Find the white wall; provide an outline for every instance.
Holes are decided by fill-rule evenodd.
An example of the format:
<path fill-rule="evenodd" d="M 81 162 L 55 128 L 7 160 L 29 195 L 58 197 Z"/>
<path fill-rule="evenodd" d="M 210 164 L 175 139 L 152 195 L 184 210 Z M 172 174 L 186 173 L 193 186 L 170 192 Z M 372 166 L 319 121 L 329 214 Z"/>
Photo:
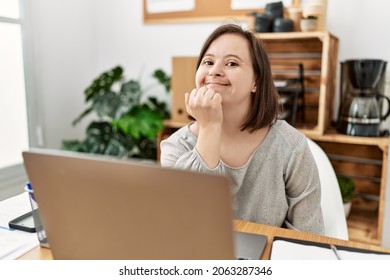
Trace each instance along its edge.
<path fill-rule="evenodd" d="M 328 0 L 328 18 L 327 23 L 328 29 L 340 38 L 339 60 L 362 58 L 376 58 L 390 61 L 390 53 L 389 49 L 390 45 L 389 31 L 390 21 L 389 13 L 390 7 L 390 2 L 386 0 L 332 0 Z M 390 70 L 390 65 L 387 70 Z"/>
<path fill-rule="evenodd" d="M 162 68 L 171 74 L 171 57 L 182 55 L 197 55 L 205 38 L 219 23 L 187 23 L 152 25 L 143 25 L 142 0 L 35 0 L 33 5 L 29 6 L 34 34 L 32 42 L 35 54 L 33 60 L 34 91 L 39 100 L 36 102 L 41 115 L 45 147 L 59 148 L 62 139 L 83 138 L 86 121 L 76 127 L 71 127 L 72 120 L 85 108 L 83 91 L 98 74 L 118 64 L 124 67 L 126 76 L 134 78 L 141 76 L 144 86 L 153 83 L 149 75 L 157 68 Z M 339 38 L 339 60 L 362 58 L 377 58 L 390 61 L 390 38 L 388 30 L 389 22 L 390 1 L 382 0 L 328 0 L 328 15 L 327 22 L 328 30 Z M 385 201 L 387 206 L 383 246 L 390 247 L 390 190 Z"/>
<path fill-rule="evenodd" d="M 71 123 L 85 107 L 83 91 L 96 73 L 97 57 L 96 26 L 95 21 L 96 15 L 96 7 L 93 0 L 85 0 L 81 1 L 75 0 L 54 1 L 50 0 L 37 0 L 33 3 L 27 3 L 26 8 L 28 29 L 33 35 L 29 42 L 33 47 L 33 57 L 30 57 L 29 76 L 32 80 L 34 98 L 38 98 L 40 100 L 29 100 L 36 105 L 36 111 L 30 113 L 39 119 L 37 126 L 41 126 L 43 130 L 43 139 L 32 139 L 31 142 L 39 144 L 42 140 L 45 147 L 59 148 L 62 139 L 78 137 L 84 132 L 81 127 L 72 128 Z M 33 137 L 38 138 L 33 128 Z"/>

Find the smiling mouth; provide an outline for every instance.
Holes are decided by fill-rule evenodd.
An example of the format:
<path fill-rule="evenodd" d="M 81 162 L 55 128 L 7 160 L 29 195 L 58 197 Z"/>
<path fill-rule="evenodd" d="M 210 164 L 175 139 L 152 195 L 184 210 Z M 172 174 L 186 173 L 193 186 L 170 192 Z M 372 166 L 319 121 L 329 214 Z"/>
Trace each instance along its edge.
<path fill-rule="evenodd" d="M 221 87 L 225 87 L 229 85 L 230 84 L 218 83 L 206 83 L 206 87 L 208 88 Z"/>

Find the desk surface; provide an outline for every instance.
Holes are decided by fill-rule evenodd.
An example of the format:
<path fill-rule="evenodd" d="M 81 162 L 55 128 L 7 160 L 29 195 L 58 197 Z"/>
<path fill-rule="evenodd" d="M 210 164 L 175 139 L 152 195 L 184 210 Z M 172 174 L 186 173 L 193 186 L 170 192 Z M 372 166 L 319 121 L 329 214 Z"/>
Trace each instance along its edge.
<path fill-rule="evenodd" d="M 296 231 L 270 226 L 248 222 L 242 221 L 234 221 L 234 229 L 238 231 L 266 235 L 268 239 L 267 245 L 261 259 L 269 259 L 272 243 L 273 237 L 278 236 L 285 237 L 303 240 L 350 247 L 375 251 L 382 252 L 390 253 L 390 248 L 384 248 L 373 245 L 342 240 L 319 235 Z M 53 259 L 50 249 L 45 248 L 41 247 L 37 247 L 19 258 L 19 259 L 30 260 L 49 260 Z"/>

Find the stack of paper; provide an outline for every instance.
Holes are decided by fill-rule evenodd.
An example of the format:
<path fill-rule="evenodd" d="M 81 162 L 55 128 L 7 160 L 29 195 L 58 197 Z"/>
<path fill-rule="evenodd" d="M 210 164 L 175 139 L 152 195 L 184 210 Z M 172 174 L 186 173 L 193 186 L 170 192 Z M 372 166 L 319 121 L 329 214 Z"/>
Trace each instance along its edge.
<path fill-rule="evenodd" d="M 337 247 L 337 252 L 334 252 L 331 248 L 329 244 L 318 243 L 307 241 L 283 239 L 274 238 L 270 260 L 337 260 L 338 256 L 342 260 L 390 260 L 390 254 L 384 254 L 377 252 L 347 247 Z"/>
<path fill-rule="evenodd" d="M 27 192 L 22 194 L 0 202 L 0 259 L 15 259 L 39 245 L 39 242 L 36 233 L 31 233 L 25 232 L 18 230 L 10 229 L 8 226 L 9 221 L 32 210 Z"/>

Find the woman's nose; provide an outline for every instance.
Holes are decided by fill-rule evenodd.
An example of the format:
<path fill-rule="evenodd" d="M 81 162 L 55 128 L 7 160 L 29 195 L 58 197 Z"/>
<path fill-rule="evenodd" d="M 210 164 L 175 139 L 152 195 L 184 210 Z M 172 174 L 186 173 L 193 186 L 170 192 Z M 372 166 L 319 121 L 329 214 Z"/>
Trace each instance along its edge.
<path fill-rule="evenodd" d="M 223 70 L 220 64 L 218 63 L 214 63 L 210 69 L 209 70 L 209 75 L 212 76 L 222 76 L 223 74 Z"/>

